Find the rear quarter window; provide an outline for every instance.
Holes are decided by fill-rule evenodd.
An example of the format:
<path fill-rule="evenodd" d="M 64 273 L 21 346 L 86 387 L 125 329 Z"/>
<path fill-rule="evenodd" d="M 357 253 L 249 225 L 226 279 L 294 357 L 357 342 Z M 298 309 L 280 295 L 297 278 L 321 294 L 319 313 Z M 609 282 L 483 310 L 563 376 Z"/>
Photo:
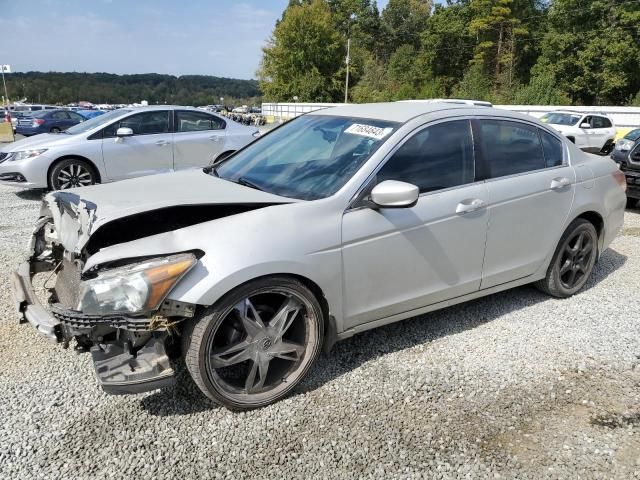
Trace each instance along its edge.
<path fill-rule="evenodd" d="M 553 167 L 563 165 L 563 149 L 562 142 L 558 138 L 543 130 L 539 130 L 542 143 L 546 167 Z"/>

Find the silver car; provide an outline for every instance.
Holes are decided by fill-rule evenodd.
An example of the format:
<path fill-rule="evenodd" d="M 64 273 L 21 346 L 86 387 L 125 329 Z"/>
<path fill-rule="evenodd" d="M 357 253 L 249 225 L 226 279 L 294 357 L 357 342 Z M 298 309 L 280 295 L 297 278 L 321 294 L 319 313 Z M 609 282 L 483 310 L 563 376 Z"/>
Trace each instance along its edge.
<path fill-rule="evenodd" d="M 482 107 L 412 102 L 340 106 L 305 115 L 280 126 L 222 162 L 210 167 L 49 194 L 45 197 L 26 260 L 12 277 L 16 306 L 22 318 L 53 339 L 91 352 L 100 384 L 109 393 L 141 392 L 173 383 L 173 356 L 182 355 L 195 382 L 208 397 L 233 409 L 255 408 L 275 401 L 290 393 L 306 374 L 322 349 L 329 350 L 334 342 L 372 328 L 529 283 L 556 297 L 569 297 L 584 287 L 596 261 L 621 229 L 625 205 L 625 178 L 611 159 L 585 154 L 551 128 L 528 116 Z M 53 272 L 57 277 L 47 306 L 39 304 L 30 281 L 35 272 Z"/>
<path fill-rule="evenodd" d="M 188 168 L 205 166 L 243 147 L 255 139 L 259 134 L 256 128 L 244 126 L 211 113 L 188 107 L 166 106 L 122 108 L 86 121 L 57 134 L 42 134 L 15 142 L 0 149 L 0 183 L 25 188 L 43 188 L 56 190 L 84 186 Z"/>

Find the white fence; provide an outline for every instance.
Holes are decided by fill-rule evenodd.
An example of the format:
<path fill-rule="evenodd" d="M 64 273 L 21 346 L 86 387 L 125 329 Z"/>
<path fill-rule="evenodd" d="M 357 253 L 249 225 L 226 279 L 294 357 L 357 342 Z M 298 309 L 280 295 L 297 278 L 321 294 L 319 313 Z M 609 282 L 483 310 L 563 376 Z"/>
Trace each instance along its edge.
<path fill-rule="evenodd" d="M 617 107 L 607 106 L 591 107 L 543 106 L 521 105 L 495 105 L 495 108 L 499 108 L 531 115 L 538 118 L 547 112 L 557 110 L 571 110 L 579 112 L 605 113 L 611 118 L 617 127 L 624 128 L 635 128 L 640 127 L 640 107 Z M 262 103 L 262 115 L 274 117 L 274 121 L 286 120 L 308 112 L 329 107 L 343 105 L 340 103 Z"/>

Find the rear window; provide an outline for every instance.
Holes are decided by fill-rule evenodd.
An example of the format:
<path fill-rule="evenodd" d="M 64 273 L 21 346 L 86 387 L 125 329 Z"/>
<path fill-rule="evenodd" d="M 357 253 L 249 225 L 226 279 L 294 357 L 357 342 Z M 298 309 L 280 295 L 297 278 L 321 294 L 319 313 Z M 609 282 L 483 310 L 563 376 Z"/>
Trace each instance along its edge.
<path fill-rule="evenodd" d="M 33 118 L 42 118 L 47 116 L 51 114 L 51 111 L 43 110 L 39 111 L 35 111 L 30 113 L 32 114 L 30 116 Z"/>

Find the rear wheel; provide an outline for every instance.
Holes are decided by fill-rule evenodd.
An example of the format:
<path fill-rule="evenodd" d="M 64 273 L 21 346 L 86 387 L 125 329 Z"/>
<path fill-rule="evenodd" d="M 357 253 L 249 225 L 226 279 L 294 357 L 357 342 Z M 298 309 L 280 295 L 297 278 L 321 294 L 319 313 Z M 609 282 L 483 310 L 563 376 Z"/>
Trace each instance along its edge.
<path fill-rule="evenodd" d="M 51 169 L 49 180 L 49 184 L 53 190 L 60 190 L 92 185 L 96 183 L 97 177 L 92 166 L 80 159 L 67 159 L 59 162 Z"/>
<path fill-rule="evenodd" d="M 61 129 L 57 127 L 52 127 L 50 130 L 51 133 L 60 133 L 61 131 Z"/>
<path fill-rule="evenodd" d="M 634 198 L 627 197 L 626 204 L 626 208 L 628 209 L 632 209 L 636 207 L 638 202 L 638 200 Z"/>
<path fill-rule="evenodd" d="M 263 406 L 277 401 L 285 396 L 301 381 L 319 354 L 324 332 L 323 314 L 321 308 L 312 292 L 303 283 L 288 277 L 271 277 L 250 282 L 231 292 L 215 305 L 204 311 L 184 332 L 183 352 L 188 370 L 199 388 L 211 399 L 231 409 L 249 409 Z"/>
<path fill-rule="evenodd" d="M 555 297 L 564 298 L 571 296 L 576 293 L 584 286 L 592 272 L 596 260 L 598 247 L 598 234 L 593 224 L 585 219 L 576 219 L 567 229 L 561 238 L 548 270 L 545 278 L 536 283 L 537 288 Z"/>

